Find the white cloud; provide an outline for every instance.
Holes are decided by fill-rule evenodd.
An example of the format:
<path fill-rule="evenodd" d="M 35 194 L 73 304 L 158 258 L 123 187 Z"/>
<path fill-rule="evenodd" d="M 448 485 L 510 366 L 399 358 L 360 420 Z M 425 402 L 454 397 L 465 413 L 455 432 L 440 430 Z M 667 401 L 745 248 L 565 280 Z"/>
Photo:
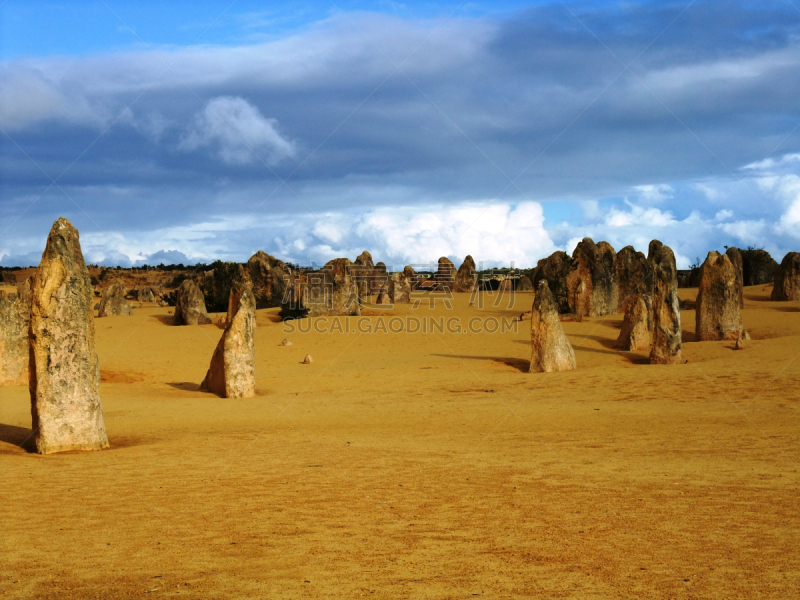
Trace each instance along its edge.
<path fill-rule="evenodd" d="M 770 171 L 776 168 L 794 163 L 800 162 L 800 154 L 794 153 L 784 155 L 778 159 L 770 158 L 748 164 L 742 167 L 743 170 Z"/>
<path fill-rule="evenodd" d="M 633 188 L 639 200 L 649 203 L 659 203 L 673 197 L 674 191 L 670 185 L 666 184 L 651 184 L 649 185 L 644 185 L 636 186 Z"/>
<path fill-rule="evenodd" d="M 385 239 L 385 251 L 387 255 L 400 258 L 407 262 L 426 262 L 445 255 L 461 259 L 469 253 L 477 261 L 494 264 L 530 265 L 537 258 L 549 255 L 556 248 L 544 227 L 544 217 L 541 205 L 533 201 L 514 206 L 507 204 L 467 204 L 459 206 L 442 206 L 421 211 L 414 208 L 381 208 L 366 215 L 360 227 L 362 231 L 372 231 L 374 236 Z"/>
<path fill-rule="evenodd" d="M 704 183 L 692 183 L 691 188 L 700 192 L 704 195 L 706 199 L 713 201 L 719 200 L 722 196 L 722 192 L 718 188 L 713 185 L 708 184 Z"/>
<path fill-rule="evenodd" d="M 773 198 L 783 205 L 783 212 L 775 227 L 775 231 L 800 239 L 800 176 L 793 174 L 785 175 L 770 175 L 756 179 L 760 189 L 765 192 L 771 194 Z M 796 156 L 800 159 L 800 155 L 791 155 Z M 790 161 L 781 160 L 785 163 Z"/>
<path fill-rule="evenodd" d="M 352 259 L 364 249 L 370 250 L 374 259 L 395 268 L 408 264 L 425 264 L 437 261 L 440 256 L 448 256 L 459 262 L 468 254 L 486 266 L 508 265 L 512 262 L 518 266 L 532 266 L 539 259 L 552 253 L 556 248 L 544 227 L 544 216 L 540 203 L 528 202 L 516 205 L 476 202 L 447 206 L 428 206 L 422 209 L 413 206 L 376 208 L 356 217 L 341 213 L 328 213 L 306 226 L 301 221 L 312 221 L 313 216 L 301 217 L 289 235 L 281 235 L 279 248 L 289 260 L 304 263 L 313 258 L 320 263 L 342 255 Z"/>
<path fill-rule="evenodd" d="M 264 117 L 257 108 L 241 97 L 221 96 L 210 100 L 205 109 L 197 114 L 192 128 L 182 140 L 179 146 L 181 150 L 192 151 L 207 147 L 213 148 L 225 163 L 239 165 L 251 163 L 259 159 L 269 164 L 275 164 L 295 154 L 295 143 L 281 136 L 276 127 L 277 120 Z"/>
<path fill-rule="evenodd" d="M 767 223 L 763 220 L 742 220 L 731 223 L 724 223 L 718 226 L 721 230 L 737 239 L 741 245 L 757 245 L 763 238 L 768 229 Z"/>
<path fill-rule="evenodd" d="M 154 251 L 160 248 L 172 248 L 184 254 L 189 261 L 209 262 L 218 259 L 244 261 L 259 248 L 284 260 L 302 265 L 323 264 L 332 258 L 347 257 L 353 260 L 362 250 L 369 250 L 376 262 L 382 261 L 395 270 L 407 264 L 422 265 L 435 264 L 440 256 L 449 256 L 458 265 L 468 253 L 486 268 L 514 264 L 518 267 L 535 266 L 537 260 L 557 250 L 544 226 L 544 216 L 540 203 L 528 202 L 517 205 L 470 201 L 453 206 L 413 207 L 380 207 L 359 215 L 348 212 L 327 212 L 323 214 L 276 215 L 266 223 L 231 217 L 209 219 L 203 222 L 147 231 L 86 231 L 80 236 L 84 252 L 88 262 L 126 265 L 147 262 Z"/>
<path fill-rule="evenodd" d="M 622 211 L 612 207 L 605 219 L 605 224 L 611 227 L 618 227 L 641 226 L 662 227 L 674 224 L 675 220 L 671 212 L 667 211 L 662 211 L 655 208 L 645 208 L 626 201 L 629 211 Z"/>
<path fill-rule="evenodd" d="M 39 69 L 16 66 L 0 69 L 0 127 L 7 131 L 17 131 L 44 121 L 55 120 L 94 127 L 100 127 L 108 121 L 108 113 L 102 105 L 97 103 L 91 105 L 85 96 L 83 86 L 76 82 L 58 82 L 48 77 Z"/>
<path fill-rule="evenodd" d="M 792 49 L 783 48 L 777 51 L 767 52 L 757 56 L 726 58 L 690 64 L 683 64 L 649 72 L 642 78 L 644 90 L 652 89 L 661 97 L 674 94 L 681 90 L 701 86 L 705 88 L 722 83 L 744 85 L 755 82 L 771 73 L 780 72 L 795 65 L 797 58 Z"/>
<path fill-rule="evenodd" d="M 734 214 L 731 210 L 724 209 L 717 212 L 714 218 L 717 221 L 724 221 L 732 218 Z"/>

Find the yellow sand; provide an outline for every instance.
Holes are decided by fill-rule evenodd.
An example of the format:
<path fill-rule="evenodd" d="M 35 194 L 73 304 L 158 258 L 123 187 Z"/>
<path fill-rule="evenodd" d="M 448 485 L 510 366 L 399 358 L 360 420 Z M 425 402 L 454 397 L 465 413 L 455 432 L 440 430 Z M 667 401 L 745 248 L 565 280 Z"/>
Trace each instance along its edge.
<path fill-rule="evenodd" d="M 96 319 L 98 350 L 103 372 L 102 397 L 111 451 L 38 456 L 20 448 L 31 431 L 27 388 L 0 388 L 0 541 L 0 596 L 7 598 L 466 598 L 797 598 L 800 587 L 800 501 L 798 497 L 800 344 L 800 303 L 769 303 L 769 286 L 746 288 L 744 318 L 753 338 L 744 352 L 733 351 L 731 342 L 693 343 L 694 311 L 683 311 L 685 365 L 648 366 L 645 353 L 620 352 L 611 347 L 619 331 L 620 315 L 563 324 L 576 352 L 577 372 L 528 375 L 529 321 L 505 334 L 286 334 L 275 310 L 259 311 L 256 344 L 258 397 L 245 400 L 222 399 L 198 389 L 222 329 L 217 326 L 171 327 L 169 309 L 143 305 L 132 316 Z M 457 295 L 454 310 L 394 307 L 395 316 L 512 316 L 531 307 L 531 293 L 517 293 L 515 307 L 469 307 L 467 295 Z M 314 357 L 313 365 L 300 364 L 306 353 Z M 682 298 L 693 298 L 697 290 L 681 290 Z M 377 310 L 362 318 L 375 324 Z M 285 336 L 295 345 L 278 346 Z"/>

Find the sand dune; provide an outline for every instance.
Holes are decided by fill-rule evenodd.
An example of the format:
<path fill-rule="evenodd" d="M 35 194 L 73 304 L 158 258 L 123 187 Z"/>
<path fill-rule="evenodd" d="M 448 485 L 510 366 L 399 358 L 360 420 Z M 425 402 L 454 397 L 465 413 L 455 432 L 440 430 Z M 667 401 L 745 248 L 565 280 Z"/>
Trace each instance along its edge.
<path fill-rule="evenodd" d="M 693 342 L 694 311 L 682 311 L 685 365 L 650 366 L 646 354 L 614 350 L 621 314 L 562 324 L 576 352 L 577 371 L 528 375 L 529 321 L 507 333 L 287 333 L 275 309 L 259 310 L 256 334 L 257 397 L 244 400 L 224 399 L 198 390 L 222 330 L 218 325 L 172 327 L 169 308 L 142 305 L 130 316 L 95 320 L 102 373 L 101 393 L 111 450 L 38 456 L 21 448 L 30 434 L 30 401 L 25 387 L 0 388 L 0 470 L 3 560 L 0 564 L 0 591 L 5 598 L 281 598 L 285 597 L 546 598 L 790 598 L 800 585 L 798 470 L 800 419 L 800 302 L 769 302 L 769 286 L 745 288 L 744 322 L 753 337 L 746 351 L 734 352 L 731 342 Z M 471 308 L 466 294 L 456 294 L 454 311 L 393 307 L 389 316 L 456 316 L 463 325 L 472 317 L 512 317 L 530 308 L 532 294 L 522 292 L 512 306 Z M 375 309 L 360 319 L 374 325 L 382 313 Z M 680 289 L 681 298 L 693 298 L 697 289 Z M 312 365 L 300 364 L 307 353 L 315 357 Z M 295 344 L 278 346 L 286 336 Z"/>

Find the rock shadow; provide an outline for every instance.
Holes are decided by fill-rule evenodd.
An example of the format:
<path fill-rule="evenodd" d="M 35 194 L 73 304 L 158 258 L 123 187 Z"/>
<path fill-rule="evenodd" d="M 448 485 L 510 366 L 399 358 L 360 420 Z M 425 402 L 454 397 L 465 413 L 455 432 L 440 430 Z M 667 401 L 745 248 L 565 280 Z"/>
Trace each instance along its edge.
<path fill-rule="evenodd" d="M 207 390 L 201 389 L 200 384 L 195 382 L 167 382 L 167 385 L 179 390 L 184 391 L 198 392 L 207 393 L 212 393 Z"/>
<path fill-rule="evenodd" d="M 576 334 L 570 337 L 578 337 L 580 341 L 587 340 L 592 340 L 598 342 L 602 346 L 607 349 L 615 349 L 616 339 L 611 339 L 606 337 L 594 335 L 576 335 Z"/>
<path fill-rule="evenodd" d="M 632 364 L 650 364 L 649 355 L 642 356 L 641 354 L 634 352 L 611 348 L 612 349 L 593 348 L 582 346 L 573 346 L 573 348 L 576 353 L 581 351 L 615 355 L 626 360 Z"/>
<path fill-rule="evenodd" d="M 174 325 L 174 315 L 153 315 L 153 318 L 157 319 L 160 322 L 165 325 L 170 325 L 170 326 Z"/>
<path fill-rule="evenodd" d="M 274 323 L 280 323 L 284 320 L 277 314 L 260 314 L 259 315 L 257 311 L 257 320 L 260 319 L 267 322 Z"/>
<path fill-rule="evenodd" d="M 775 306 L 777 307 L 772 307 L 771 310 L 781 312 L 788 312 L 792 313 L 796 312 L 800 312 L 800 307 L 790 306 Z"/>
<path fill-rule="evenodd" d="M 111 451 L 144 445 L 151 443 L 158 438 L 147 438 L 143 436 L 109 436 L 109 441 L 110 447 L 103 451 Z"/>
<path fill-rule="evenodd" d="M 0 424 L 0 442 L 4 442 L 18 447 L 29 453 L 35 452 L 34 435 L 33 429 L 4 424 Z"/>
<path fill-rule="evenodd" d="M 508 357 L 479 356 L 467 355 L 441 354 L 432 354 L 432 356 L 436 356 L 448 358 L 489 361 L 506 365 L 516 369 L 522 372 L 528 372 L 530 365 L 530 360 Z"/>

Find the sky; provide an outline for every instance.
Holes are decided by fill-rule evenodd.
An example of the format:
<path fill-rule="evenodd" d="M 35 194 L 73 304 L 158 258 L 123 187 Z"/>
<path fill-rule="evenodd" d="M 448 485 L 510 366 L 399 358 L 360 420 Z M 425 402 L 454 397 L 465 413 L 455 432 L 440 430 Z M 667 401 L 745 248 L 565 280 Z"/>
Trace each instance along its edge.
<path fill-rule="evenodd" d="M 643 2 L 254 2 L 248 0 L 151 2 L 0 0 L 0 266 L 37 265 L 52 223 L 63 214 L 79 229 L 84 255 L 90 263 L 125 266 L 176 262 L 244 261 L 258 250 L 301 265 L 321 264 L 335 257 L 355 258 L 365 248 L 392 269 L 428 263 L 446 255 L 458 265 L 468 253 L 481 265 L 530 267 L 556 250 L 570 251 L 585 236 L 645 251 L 654 237 L 671 246 L 682 269 L 727 246 L 766 248 L 779 262 L 786 252 L 800 250 L 800 0 Z"/>

